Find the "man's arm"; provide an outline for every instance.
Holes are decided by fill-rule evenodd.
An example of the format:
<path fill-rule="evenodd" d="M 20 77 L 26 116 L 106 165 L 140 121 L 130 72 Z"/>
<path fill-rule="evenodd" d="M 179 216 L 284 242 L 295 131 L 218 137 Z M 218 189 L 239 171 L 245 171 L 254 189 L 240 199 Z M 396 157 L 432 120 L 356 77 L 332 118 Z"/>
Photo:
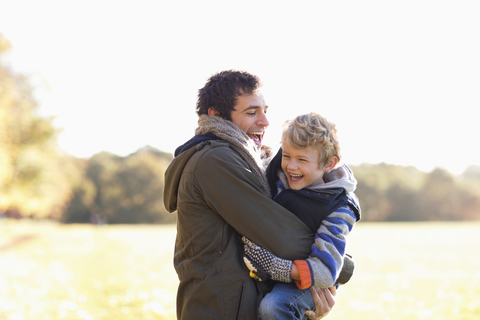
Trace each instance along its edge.
<path fill-rule="evenodd" d="M 291 260 L 307 258 L 310 252 L 310 247 L 314 240 L 312 233 L 295 215 L 276 203 L 264 194 L 260 180 L 251 172 L 243 159 L 227 146 L 213 148 L 204 153 L 199 160 L 195 174 L 199 188 L 206 203 L 229 223 L 239 233 L 261 246 L 266 248 L 279 257 Z"/>
<path fill-rule="evenodd" d="M 244 237 L 242 239 L 245 245 L 245 255 L 244 260 L 247 266 L 257 280 L 262 280 L 271 279 L 283 282 L 291 282 L 292 279 L 296 281 L 297 286 L 301 289 L 305 289 L 313 286 L 326 288 L 333 286 L 338 279 L 345 260 L 346 237 L 352 229 L 356 219 L 355 215 L 349 206 L 342 206 L 324 219 L 318 231 L 311 255 L 309 259 L 291 261 L 277 257 L 267 250 L 257 245 Z M 351 274 L 347 277 L 342 277 L 343 284 L 347 282 Z M 352 262 L 348 267 L 352 268 L 353 261 L 347 260 L 347 262 Z"/>

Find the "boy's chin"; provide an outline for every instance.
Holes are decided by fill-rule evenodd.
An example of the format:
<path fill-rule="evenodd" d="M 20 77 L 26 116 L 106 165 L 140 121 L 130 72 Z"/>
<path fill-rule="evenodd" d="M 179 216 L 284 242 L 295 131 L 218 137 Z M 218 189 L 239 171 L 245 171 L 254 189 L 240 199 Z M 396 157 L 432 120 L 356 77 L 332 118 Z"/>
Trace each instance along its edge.
<path fill-rule="evenodd" d="M 304 188 L 304 186 L 302 185 L 296 184 L 292 184 L 292 182 L 289 182 L 290 189 L 295 190 L 300 190 Z"/>

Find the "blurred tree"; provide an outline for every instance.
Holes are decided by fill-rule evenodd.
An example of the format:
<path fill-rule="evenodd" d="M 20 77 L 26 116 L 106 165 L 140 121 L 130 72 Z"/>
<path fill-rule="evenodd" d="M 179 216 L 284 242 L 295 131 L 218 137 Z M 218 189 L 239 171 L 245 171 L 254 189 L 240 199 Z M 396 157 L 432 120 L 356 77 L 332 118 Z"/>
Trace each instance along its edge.
<path fill-rule="evenodd" d="M 87 161 L 84 176 L 79 185 L 75 187 L 74 194 L 62 218 L 63 222 L 79 222 L 110 223 L 114 224 L 123 223 L 174 223 L 176 217 L 166 211 L 163 205 L 163 180 L 165 169 L 172 158 L 171 154 L 164 153 L 151 147 L 147 146 L 126 157 L 120 157 L 111 153 L 103 152 L 95 155 Z"/>
<path fill-rule="evenodd" d="M 385 221 L 421 221 L 426 219 L 422 216 L 419 196 L 419 192 L 415 190 L 410 189 L 404 185 L 399 183 L 395 183 L 387 189 L 385 193 L 385 197 L 390 205 L 390 209 L 386 217 Z"/>
<path fill-rule="evenodd" d="M 461 199 L 460 200 L 464 206 L 464 213 L 465 219 L 470 220 L 480 220 L 480 166 L 475 165 L 471 165 L 464 171 L 460 177 L 462 185 Z"/>
<path fill-rule="evenodd" d="M 480 198 L 478 194 L 474 194 L 470 189 L 466 188 L 459 194 L 459 201 L 462 205 L 462 209 L 458 214 L 458 218 L 454 220 L 480 220 Z"/>
<path fill-rule="evenodd" d="M 424 216 L 424 220 L 434 221 L 449 220 L 461 220 L 462 218 L 463 205 L 458 198 L 459 190 L 455 180 L 451 174 L 445 170 L 440 168 L 437 168 L 427 175 L 421 195 L 422 201 L 422 206 L 420 214 Z"/>
<path fill-rule="evenodd" d="M 356 193 L 359 199 L 362 212 L 362 221 L 385 221 L 390 211 L 389 204 L 385 197 L 383 193 L 378 187 L 373 179 L 368 179 L 366 182 L 362 181 L 362 178 L 357 178 L 358 182 Z M 360 172 L 357 170 L 353 172 Z"/>
<path fill-rule="evenodd" d="M 413 167 L 405 167 L 383 163 L 378 164 L 362 164 L 358 166 L 351 166 L 352 169 L 358 182 L 356 193 L 359 198 L 362 210 L 362 221 L 385 221 L 389 220 L 402 221 L 401 216 L 405 215 L 405 208 L 404 204 L 406 192 L 418 192 L 422 184 L 425 174 Z M 396 192 L 403 193 L 402 199 L 397 199 Z"/>
<path fill-rule="evenodd" d="M 8 212 L 12 211 L 19 212 L 21 216 L 48 217 L 61 207 L 69 193 L 68 182 L 62 172 L 57 169 L 61 162 L 57 142 L 57 132 L 53 127 L 51 118 L 43 118 L 37 115 L 37 103 L 28 77 L 14 73 L 6 64 L 3 58 L 11 48 L 10 44 L 0 33 L 0 175 L 0 211 Z"/>
<path fill-rule="evenodd" d="M 380 164 L 363 164 L 359 166 L 351 166 L 358 181 L 356 193 L 360 200 L 362 211 L 362 221 L 430 221 L 453 220 L 480 220 L 480 166 L 471 166 L 459 177 L 454 176 L 444 169 L 437 168 L 429 173 L 422 172 L 413 167 L 404 167 L 382 163 Z"/>
<path fill-rule="evenodd" d="M 114 179 L 121 188 L 114 198 L 105 199 L 105 203 L 109 203 L 112 211 L 116 212 L 115 218 L 112 219 L 112 223 L 134 223 L 138 222 L 149 223 L 161 223 L 174 222 L 174 215 L 166 214 L 163 204 L 163 177 L 166 165 L 159 164 L 159 159 L 155 154 L 143 152 L 132 155 L 125 159 L 124 165 L 116 174 Z"/>
<path fill-rule="evenodd" d="M 480 166 L 472 165 L 471 165 L 462 173 L 460 177 L 461 181 L 471 192 L 472 193 L 478 195 L 476 196 L 480 196 Z"/>
<path fill-rule="evenodd" d="M 94 183 L 84 175 L 88 164 L 88 160 L 71 157 L 70 161 L 66 162 L 62 171 L 68 175 L 71 190 L 72 190 L 70 199 L 66 203 L 65 207 L 56 218 L 62 222 L 69 223 L 87 223 L 91 222 L 91 218 L 94 214 L 95 210 L 95 198 L 97 191 Z"/>

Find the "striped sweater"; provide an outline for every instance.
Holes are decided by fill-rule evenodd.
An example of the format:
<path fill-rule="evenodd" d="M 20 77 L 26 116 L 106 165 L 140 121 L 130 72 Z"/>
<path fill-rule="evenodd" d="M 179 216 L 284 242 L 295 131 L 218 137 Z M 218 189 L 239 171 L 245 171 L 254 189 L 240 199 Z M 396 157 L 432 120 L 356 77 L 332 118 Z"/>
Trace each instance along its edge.
<path fill-rule="evenodd" d="M 356 181 L 351 170 L 344 165 L 325 176 L 326 183 L 320 185 L 299 190 L 289 190 L 282 170 L 277 171 L 279 180 L 277 181 L 278 193 L 274 200 L 298 216 L 315 234 L 315 239 L 310 256 L 305 260 L 298 260 L 294 261 L 299 270 L 301 280 L 296 282 L 300 290 L 311 286 L 324 287 L 329 287 L 335 284 L 341 270 L 346 247 L 346 238 L 355 224 L 360 218 L 360 209 L 357 197 L 353 192 L 356 186 Z"/>
<path fill-rule="evenodd" d="M 294 261 L 299 270 L 300 276 L 300 281 L 296 281 L 298 288 L 303 289 L 311 287 L 309 286 L 328 287 L 334 285 L 341 271 L 346 245 L 346 237 L 352 229 L 356 221 L 356 217 L 352 209 L 347 205 L 339 208 L 322 221 L 322 223 L 315 236 L 315 243 L 312 247 L 312 251 L 309 258 L 305 260 L 298 260 Z"/>

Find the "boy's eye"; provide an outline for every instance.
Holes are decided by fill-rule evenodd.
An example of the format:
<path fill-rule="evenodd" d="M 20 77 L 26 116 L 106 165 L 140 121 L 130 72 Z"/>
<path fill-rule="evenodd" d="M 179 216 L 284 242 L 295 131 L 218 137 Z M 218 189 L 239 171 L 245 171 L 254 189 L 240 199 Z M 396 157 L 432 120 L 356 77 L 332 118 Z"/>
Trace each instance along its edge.
<path fill-rule="evenodd" d="M 282 156 L 285 158 L 291 158 L 287 155 L 283 154 Z"/>

